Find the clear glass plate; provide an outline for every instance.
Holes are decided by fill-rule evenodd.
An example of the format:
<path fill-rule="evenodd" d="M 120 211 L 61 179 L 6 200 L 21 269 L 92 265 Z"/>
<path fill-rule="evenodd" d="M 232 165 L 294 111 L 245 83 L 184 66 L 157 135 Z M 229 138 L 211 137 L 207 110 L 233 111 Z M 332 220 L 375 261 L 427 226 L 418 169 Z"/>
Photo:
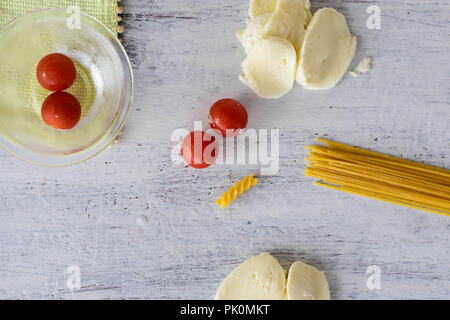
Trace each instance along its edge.
<path fill-rule="evenodd" d="M 12 153 L 20 158 L 33 163 L 50 166 L 60 166 L 74 164 L 92 157 L 112 142 L 124 124 L 132 102 L 133 80 L 131 65 L 124 49 L 114 34 L 97 20 L 81 13 L 79 20 L 73 19 L 73 13 L 67 13 L 65 9 L 43 9 L 28 13 L 15 19 L 3 27 L 0 33 L 0 144 Z M 36 77 L 36 67 L 42 57 L 53 52 L 63 53 L 74 61 L 77 71 L 77 77 L 74 84 L 67 90 L 78 98 L 82 107 L 82 116 L 80 121 L 72 130 L 57 130 L 46 125 L 42 120 L 40 111 L 42 103 L 51 92 L 41 88 Z"/>

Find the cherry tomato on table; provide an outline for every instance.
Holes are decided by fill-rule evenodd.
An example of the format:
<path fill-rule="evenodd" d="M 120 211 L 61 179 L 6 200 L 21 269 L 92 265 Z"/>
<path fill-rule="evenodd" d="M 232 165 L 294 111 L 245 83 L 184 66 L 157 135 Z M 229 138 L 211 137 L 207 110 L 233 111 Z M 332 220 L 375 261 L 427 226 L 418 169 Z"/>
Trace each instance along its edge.
<path fill-rule="evenodd" d="M 231 99 L 223 99 L 214 103 L 211 107 L 209 113 L 208 118 L 211 128 L 219 130 L 223 137 L 230 136 L 235 136 L 239 134 L 247 125 L 248 120 L 248 116 L 247 112 L 241 103 L 235 100 Z"/>
<path fill-rule="evenodd" d="M 46 89 L 52 91 L 59 91 L 64 90 L 68 88 L 72 85 L 75 80 L 76 76 L 76 70 L 74 64 L 71 59 L 64 55 L 59 53 L 52 53 L 42 58 L 39 63 L 36 70 L 36 75 L 39 83 Z"/>
<path fill-rule="evenodd" d="M 66 92 L 61 91 L 53 93 L 46 98 L 42 104 L 41 113 L 43 121 L 52 128 L 67 130 L 73 128 L 77 124 L 80 119 L 81 115 L 81 107 L 79 102 L 76 97 Z"/>
<path fill-rule="evenodd" d="M 192 167 L 198 169 L 202 169 L 208 167 L 215 162 L 218 154 L 218 149 L 219 145 L 215 139 L 215 137 L 198 130 L 199 131 L 193 131 L 185 137 L 182 142 L 181 149 L 181 154 L 185 162 Z"/>

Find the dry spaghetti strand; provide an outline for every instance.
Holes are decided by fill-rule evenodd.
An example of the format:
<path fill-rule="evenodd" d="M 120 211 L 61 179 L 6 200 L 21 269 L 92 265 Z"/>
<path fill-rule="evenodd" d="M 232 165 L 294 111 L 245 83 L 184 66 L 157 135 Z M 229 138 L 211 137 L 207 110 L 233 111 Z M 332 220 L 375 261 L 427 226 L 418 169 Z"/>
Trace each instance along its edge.
<path fill-rule="evenodd" d="M 450 216 L 450 170 L 435 167 L 375 152 L 354 147 L 324 139 L 317 140 L 326 143 L 327 147 L 315 145 L 306 147 L 311 150 L 307 159 L 310 163 L 306 169 L 305 175 L 321 179 L 316 184 L 321 186 L 388 202 L 444 215 Z"/>
<path fill-rule="evenodd" d="M 433 196 L 437 196 L 448 199 L 450 202 L 450 192 L 445 191 L 444 189 L 440 189 L 439 186 L 432 186 L 429 184 L 420 181 L 418 182 L 412 179 L 402 178 L 368 170 L 356 170 L 348 169 L 344 166 L 339 166 L 327 164 L 320 161 L 318 161 L 311 167 L 321 169 L 338 174 L 340 173 L 345 174 L 350 177 L 360 178 L 358 177 L 362 177 L 366 181 L 376 180 L 374 182 L 391 185 L 425 193 Z"/>
<path fill-rule="evenodd" d="M 426 174 L 427 176 L 431 176 L 436 179 L 443 179 L 450 184 L 450 171 L 446 170 L 442 171 L 430 166 L 419 166 L 419 164 L 416 166 L 409 163 L 403 163 L 403 162 L 379 158 L 368 155 L 364 155 L 352 153 L 347 151 L 332 149 L 314 145 L 312 148 L 313 152 L 324 154 L 336 158 L 346 160 L 350 162 L 360 161 L 380 165 L 380 166 L 396 168 L 401 171 L 408 172 L 415 172 L 422 175 Z M 397 160 L 403 160 L 402 158 Z"/>
<path fill-rule="evenodd" d="M 315 184 L 321 186 L 358 195 L 387 202 L 396 204 L 412 208 L 431 212 L 439 214 L 450 217 L 450 213 L 449 213 L 443 208 L 432 206 L 428 204 L 424 204 L 419 202 L 404 202 L 404 200 L 400 198 L 392 197 L 387 196 L 374 193 L 366 192 L 365 190 L 354 188 L 337 187 L 332 185 L 327 184 L 318 182 L 315 182 Z"/>
<path fill-rule="evenodd" d="M 433 170 L 443 172 L 450 176 L 450 171 L 445 169 L 424 164 L 419 163 L 404 159 L 380 153 L 359 148 L 347 145 L 322 138 L 318 138 L 317 140 L 326 144 L 334 148 L 343 150 L 347 150 L 351 152 L 376 157 L 393 160 L 393 161 L 398 162 L 406 163 L 414 166 L 432 169 Z"/>
<path fill-rule="evenodd" d="M 306 174 L 308 176 L 312 176 L 320 179 L 326 182 L 338 185 L 359 188 L 374 192 L 390 195 L 396 195 L 400 196 L 406 200 L 414 201 L 415 200 L 419 200 L 424 202 L 442 206 L 450 210 L 450 202 L 447 200 L 427 195 L 401 188 L 393 187 L 383 184 L 379 184 L 368 181 L 362 178 L 360 179 L 325 171 L 326 170 L 308 168 Z"/>
<path fill-rule="evenodd" d="M 375 166 L 368 164 L 351 163 L 337 159 L 334 159 L 329 157 L 325 158 L 324 156 L 318 155 L 316 156 L 312 151 L 309 156 L 306 160 L 312 163 L 320 163 L 324 162 L 331 165 L 335 165 L 354 170 L 359 171 L 375 172 L 388 174 L 394 177 L 406 179 L 428 185 L 432 187 L 436 187 L 445 190 L 450 194 L 450 187 L 442 184 L 438 181 L 422 176 L 419 176 L 416 174 L 402 172 L 397 170 L 388 168 Z"/>

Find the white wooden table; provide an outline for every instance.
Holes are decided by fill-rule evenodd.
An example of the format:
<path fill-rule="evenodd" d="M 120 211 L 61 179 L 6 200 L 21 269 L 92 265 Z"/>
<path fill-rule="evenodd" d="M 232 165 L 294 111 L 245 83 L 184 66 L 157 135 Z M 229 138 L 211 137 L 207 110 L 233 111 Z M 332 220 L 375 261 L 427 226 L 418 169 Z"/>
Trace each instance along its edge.
<path fill-rule="evenodd" d="M 2 149 L 0 155 L 0 298 L 76 299 L 91 298 L 174 298 L 207 299 L 212 297 L 223 278 L 236 266 L 248 257 L 267 250 L 286 266 L 298 259 L 325 270 L 334 299 L 448 298 L 450 294 L 449 218 L 317 187 L 303 175 L 307 145 L 320 136 L 443 167 L 450 168 L 450 73 L 449 2 L 445 0 L 374 1 L 381 9 L 381 30 L 369 30 L 366 26 L 368 2 L 359 0 L 331 1 L 312 0 L 313 10 L 330 5 L 346 15 L 351 29 L 358 37 L 358 49 L 352 68 L 365 56 L 374 57 L 373 70 L 357 78 L 347 75 L 335 89 L 317 92 L 304 90 L 297 85 L 288 95 L 278 100 L 259 99 L 238 80 L 243 51 L 235 36 L 247 17 L 248 0 L 124 0 L 124 45 L 130 56 L 135 72 L 135 102 L 120 142 L 87 162 L 67 168 L 46 168 L 30 165 L 15 158 Z M 218 165 L 202 171 L 174 166 L 169 157 L 174 144 L 169 138 L 175 128 L 192 129 L 194 120 L 206 120 L 209 105 L 223 97 L 237 98 L 248 108 L 250 128 L 280 128 L 280 172 L 275 176 L 262 177 L 259 185 L 223 212 L 213 201 L 234 182 L 252 172 L 258 173 L 256 166 Z M 75 264 L 81 269 L 81 290 L 68 290 L 66 268 Z M 378 265 L 381 271 L 381 289 L 369 290 L 366 285 L 369 265 Z M 144 228 L 136 223 L 143 214 L 149 219 Z"/>

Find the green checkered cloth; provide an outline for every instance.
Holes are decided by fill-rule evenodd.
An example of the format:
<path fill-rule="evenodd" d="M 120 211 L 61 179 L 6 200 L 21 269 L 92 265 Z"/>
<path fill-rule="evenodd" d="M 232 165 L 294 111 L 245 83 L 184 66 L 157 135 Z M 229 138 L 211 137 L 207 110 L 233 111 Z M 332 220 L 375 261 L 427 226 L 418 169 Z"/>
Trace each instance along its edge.
<path fill-rule="evenodd" d="M 78 6 L 81 12 L 94 17 L 100 21 L 117 35 L 116 26 L 117 28 L 117 13 L 116 15 L 117 0 L 70 0 L 66 1 L 62 0 L 0 0 L 0 27 L 14 18 L 21 15 L 26 12 L 43 8 L 67 8 L 71 6 Z"/>

